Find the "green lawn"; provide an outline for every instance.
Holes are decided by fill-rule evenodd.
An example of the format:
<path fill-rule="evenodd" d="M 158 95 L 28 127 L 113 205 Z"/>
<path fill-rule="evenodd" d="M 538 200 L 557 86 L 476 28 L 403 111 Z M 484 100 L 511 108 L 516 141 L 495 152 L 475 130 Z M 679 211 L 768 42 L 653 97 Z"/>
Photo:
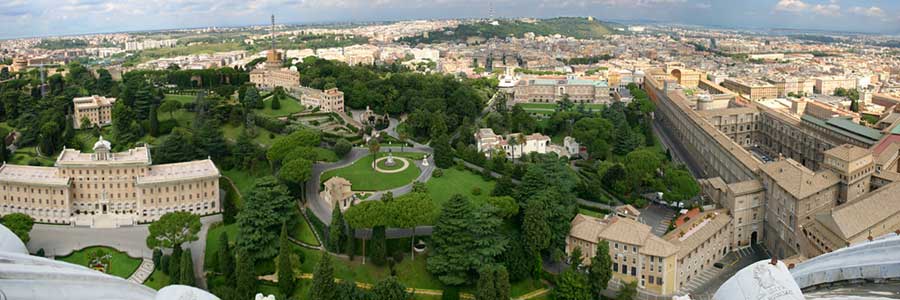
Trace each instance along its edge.
<path fill-rule="evenodd" d="M 335 162 L 339 160 L 339 158 L 337 154 L 333 151 L 329 149 L 321 148 L 317 147 L 315 148 L 314 148 L 317 155 L 317 157 L 319 161 L 330 162 Z"/>
<path fill-rule="evenodd" d="M 141 263 L 141 259 L 129 257 L 126 253 L 119 251 L 109 247 L 101 246 L 93 246 L 76 251 L 69 255 L 64 257 L 58 257 L 57 260 L 63 261 L 84 266 L 88 266 L 89 262 L 88 253 L 101 249 L 106 253 L 112 255 L 110 262 L 110 270 L 106 273 L 123 278 L 129 278 L 137 269 Z"/>
<path fill-rule="evenodd" d="M 278 134 L 274 134 L 267 130 L 261 127 L 257 126 L 256 129 L 258 134 L 252 139 L 259 144 L 267 147 L 271 145 L 280 135 Z M 236 126 L 229 124 L 225 124 L 222 128 L 224 137 L 230 141 L 235 142 L 241 133 L 244 129 L 243 125 Z"/>
<path fill-rule="evenodd" d="M 299 218 L 294 227 L 290 233 L 291 237 L 296 239 L 307 244 L 314 245 L 319 245 L 319 243 L 315 237 L 311 227 L 305 219 Z"/>
<path fill-rule="evenodd" d="M 257 109 L 256 112 L 263 115 L 276 118 L 281 117 L 287 116 L 296 113 L 301 112 L 305 109 L 300 103 L 300 102 L 292 98 L 288 97 L 280 100 L 281 109 L 275 110 L 271 110 L 271 103 L 272 97 L 270 97 L 264 101 L 264 109 Z"/>
<path fill-rule="evenodd" d="M 406 169 L 398 173 L 383 173 L 377 172 L 371 167 L 373 159 L 372 155 L 366 155 L 351 165 L 346 167 L 325 172 L 321 177 L 321 181 L 323 182 L 332 177 L 339 176 L 349 180 L 352 184 L 353 191 L 376 191 L 387 190 L 403 186 L 412 182 L 419 176 L 420 170 L 410 160 L 410 166 Z M 394 156 L 408 157 L 421 159 L 421 154 L 417 153 L 401 153 L 397 152 Z M 382 154 L 378 157 L 382 157 L 387 154 Z"/>
<path fill-rule="evenodd" d="M 155 270 L 147 280 L 143 284 L 151 288 L 158 290 L 170 284 L 171 279 L 168 275 L 159 270 Z"/>
<path fill-rule="evenodd" d="M 518 105 L 522 107 L 526 112 L 537 113 L 550 113 L 554 112 L 558 105 L 555 103 L 519 103 Z M 598 110 L 603 108 L 605 106 L 602 104 L 585 104 L 585 109 L 591 109 Z M 575 103 L 574 107 L 576 108 L 580 105 Z"/>
<path fill-rule="evenodd" d="M 249 193 L 253 186 L 255 182 L 256 178 L 261 177 L 253 174 L 247 171 L 238 169 L 222 170 L 222 174 L 227 177 L 233 181 L 236 188 L 240 191 L 241 195 L 245 196 Z M 264 163 L 257 169 L 268 169 L 268 164 Z"/>
<path fill-rule="evenodd" d="M 577 211 L 581 214 L 598 218 L 604 218 L 605 215 L 603 213 L 591 210 L 584 208 L 579 208 L 579 211 Z"/>
<path fill-rule="evenodd" d="M 49 156 L 38 156 L 37 151 L 35 147 L 24 147 L 16 150 L 8 163 L 12 164 L 21 165 L 29 165 L 30 161 L 34 160 L 42 166 L 53 166 L 55 162 L 56 154 Z"/>
<path fill-rule="evenodd" d="M 482 177 L 467 170 L 461 171 L 454 168 L 443 169 L 443 177 L 432 177 L 426 184 L 429 193 L 434 201 L 439 204 L 444 202 L 457 193 L 464 195 L 474 202 L 484 202 L 488 198 L 495 185 L 495 181 L 485 181 Z M 476 187 L 481 188 L 481 194 L 476 196 L 472 194 L 472 190 Z"/>
<path fill-rule="evenodd" d="M 194 95 L 182 95 L 170 94 L 166 94 L 164 100 L 174 100 L 182 104 L 182 105 L 188 103 L 192 103 L 196 100 L 196 96 Z"/>
<path fill-rule="evenodd" d="M 207 236 L 207 241 L 205 251 L 205 258 L 204 265 L 206 269 L 213 269 L 218 256 L 218 249 L 221 247 L 219 237 L 224 233 L 228 234 L 229 243 L 234 244 L 237 238 L 238 230 L 237 223 L 234 224 L 224 225 L 218 226 L 209 230 Z"/>

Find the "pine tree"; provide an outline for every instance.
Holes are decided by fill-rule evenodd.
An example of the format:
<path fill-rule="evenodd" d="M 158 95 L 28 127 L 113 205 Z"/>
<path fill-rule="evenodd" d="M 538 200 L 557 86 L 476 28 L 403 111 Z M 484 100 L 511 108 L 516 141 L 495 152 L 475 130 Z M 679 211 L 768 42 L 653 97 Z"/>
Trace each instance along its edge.
<path fill-rule="evenodd" d="M 169 260 L 168 265 L 168 274 L 173 281 L 177 282 L 180 278 L 180 270 L 182 250 L 179 244 L 174 248 Z"/>
<path fill-rule="evenodd" d="M 220 235 L 219 240 L 220 248 L 218 254 L 218 263 L 217 265 L 219 273 L 223 274 L 226 278 L 226 284 L 230 285 L 234 285 L 235 273 L 234 275 L 235 268 L 234 255 L 229 242 L 227 233 L 225 231 Z"/>
<path fill-rule="evenodd" d="M 346 238 L 346 223 L 339 205 L 336 202 L 332 215 L 332 221 L 329 230 L 328 243 L 329 241 L 329 249 L 334 252 L 339 252 L 344 250 L 344 245 Z"/>
<path fill-rule="evenodd" d="M 284 223 L 282 227 L 280 238 L 279 254 L 277 262 L 278 264 L 278 271 L 277 275 L 278 279 L 278 286 L 282 293 L 286 295 L 290 295 L 294 289 L 295 281 L 293 265 L 291 255 L 292 257 L 292 245 L 288 238 L 287 229 L 287 223 Z"/>
<path fill-rule="evenodd" d="M 155 137 L 159 136 L 160 132 L 159 131 L 159 123 L 158 118 L 157 107 L 158 106 L 154 105 L 150 107 L 149 120 L 149 132 L 151 136 Z"/>
<path fill-rule="evenodd" d="M 181 257 L 180 276 L 179 283 L 183 285 L 194 286 L 195 284 L 195 278 L 193 268 L 193 262 L 190 247 L 182 253 Z"/>
<path fill-rule="evenodd" d="M 331 256 L 326 251 L 322 251 L 322 257 L 317 265 L 314 273 L 312 286 L 310 290 L 310 300 L 336 300 L 336 288 L 337 286 L 334 280 L 334 271 L 331 262 Z"/>
<path fill-rule="evenodd" d="M 550 240 L 551 230 L 548 222 L 547 213 L 547 207 L 542 198 L 538 197 L 533 197 L 528 200 L 524 213 L 522 226 L 526 243 L 530 248 L 533 253 L 538 254 L 550 246 Z"/>
<path fill-rule="evenodd" d="M 247 253 L 241 253 L 238 257 L 238 264 L 236 268 L 235 299 L 252 299 L 257 291 L 257 281 L 253 257 Z"/>
<path fill-rule="evenodd" d="M 469 275 L 483 265 L 493 263 L 495 257 L 501 254 L 507 242 L 498 232 L 502 222 L 489 208 L 482 207 L 476 208 L 467 198 L 457 194 L 444 203 L 439 217 L 434 227 L 432 238 L 433 251 L 429 256 L 427 262 L 427 269 L 446 285 L 461 285 L 469 282 Z"/>
<path fill-rule="evenodd" d="M 600 240 L 597 244 L 595 256 L 591 260 L 591 265 L 589 271 L 589 276 L 592 294 L 598 295 L 607 288 L 609 282 L 612 277 L 611 264 L 611 259 L 609 253 L 609 243 L 605 240 Z"/>

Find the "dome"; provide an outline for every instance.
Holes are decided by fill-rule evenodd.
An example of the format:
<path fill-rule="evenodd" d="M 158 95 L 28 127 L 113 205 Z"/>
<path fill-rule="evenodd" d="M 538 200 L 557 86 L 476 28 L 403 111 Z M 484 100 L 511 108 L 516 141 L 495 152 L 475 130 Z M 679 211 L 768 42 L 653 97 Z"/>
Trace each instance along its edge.
<path fill-rule="evenodd" d="M 181 285 L 169 285 L 159 290 L 154 299 L 157 300 L 167 300 L 171 299 L 188 300 L 219 300 L 219 298 L 205 291 L 193 287 Z"/>
<path fill-rule="evenodd" d="M 4 226 L 0 224 L 0 251 L 13 253 L 28 254 L 26 246 L 18 236 L 10 230 Z"/>
<path fill-rule="evenodd" d="M 107 150 L 111 149 L 111 143 L 108 141 L 104 140 L 102 136 L 100 136 L 98 141 L 94 144 L 93 149 L 94 150 L 103 149 Z"/>

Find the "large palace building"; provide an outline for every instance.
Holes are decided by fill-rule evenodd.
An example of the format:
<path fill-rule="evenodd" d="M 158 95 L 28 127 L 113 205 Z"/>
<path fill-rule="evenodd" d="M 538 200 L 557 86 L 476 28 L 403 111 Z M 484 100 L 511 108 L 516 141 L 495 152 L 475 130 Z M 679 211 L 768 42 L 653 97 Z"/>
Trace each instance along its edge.
<path fill-rule="evenodd" d="M 138 147 L 122 152 L 112 153 L 110 143 L 101 138 L 93 147 L 94 153 L 84 153 L 71 149 L 64 149 L 57 159 L 54 167 L 43 167 L 3 164 L 0 168 L 0 214 L 23 213 L 30 215 L 38 222 L 98 227 L 114 227 L 155 221 L 167 212 L 186 211 L 201 215 L 213 214 L 221 211 L 218 181 L 221 173 L 210 159 L 170 164 L 152 165 L 149 148 Z"/>

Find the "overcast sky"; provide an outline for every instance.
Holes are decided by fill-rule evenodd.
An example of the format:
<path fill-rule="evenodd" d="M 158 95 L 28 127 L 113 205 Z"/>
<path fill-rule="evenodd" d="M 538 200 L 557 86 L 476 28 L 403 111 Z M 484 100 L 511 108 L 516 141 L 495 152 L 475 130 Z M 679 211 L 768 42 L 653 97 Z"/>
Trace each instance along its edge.
<path fill-rule="evenodd" d="M 268 1 L 248 0 L 0 0 L 0 38 L 194 27 L 246 25 L 267 23 L 269 15 L 274 13 L 280 22 L 300 23 L 313 22 L 386 20 L 426 18 L 452 18 L 487 17 L 492 4 L 498 17 L 514 17 L 594 16 L 602 20 L 640 20 L 734 27 L 820 29 L 888 33 L 900 33 L 900 0 L 492 0 L 274 0 Z"/>

